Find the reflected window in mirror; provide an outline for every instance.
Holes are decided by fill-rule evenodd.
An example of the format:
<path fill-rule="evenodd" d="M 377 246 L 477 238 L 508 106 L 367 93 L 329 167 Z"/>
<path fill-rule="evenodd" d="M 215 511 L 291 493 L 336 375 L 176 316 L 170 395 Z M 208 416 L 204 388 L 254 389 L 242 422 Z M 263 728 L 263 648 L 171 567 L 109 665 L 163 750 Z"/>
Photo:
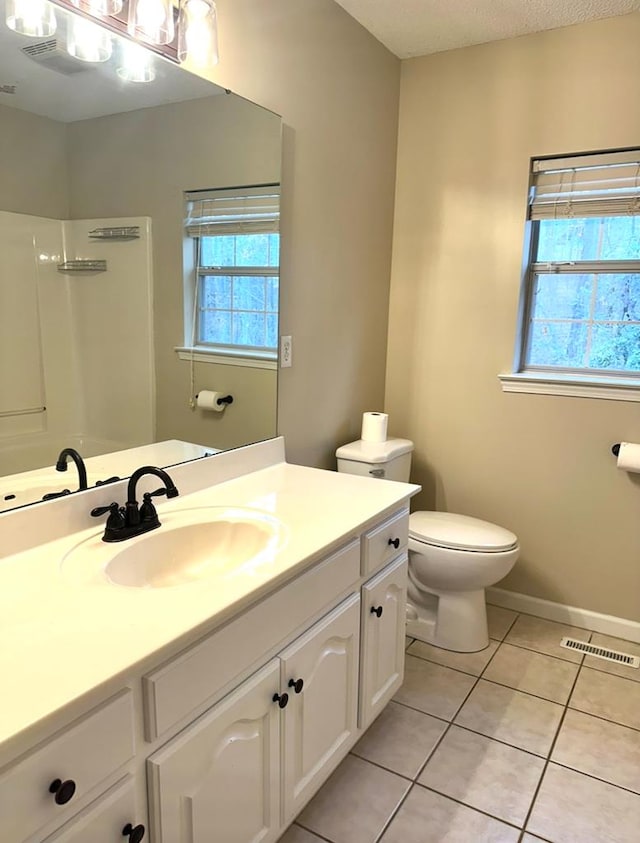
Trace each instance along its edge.
<path fill-rule="evenodd" d="M 279 281 L 279 185 L 218 190 L 193 191 L 186 194 L 185 255 L 186 278 L 185 291 L 185 346 L 213 353 L 240 357 L 277 359 Z"/>

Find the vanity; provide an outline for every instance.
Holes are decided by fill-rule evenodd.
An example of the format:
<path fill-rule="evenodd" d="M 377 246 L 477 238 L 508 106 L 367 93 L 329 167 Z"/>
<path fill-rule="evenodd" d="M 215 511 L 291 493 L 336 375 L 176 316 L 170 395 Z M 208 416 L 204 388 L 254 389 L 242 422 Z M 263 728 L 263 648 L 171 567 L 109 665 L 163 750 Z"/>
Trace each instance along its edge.
<path fill-rule="evenodd" d="M 161 528 L 118 544 L 102 543 L 103 525 L 88 515 L 91 508 L 124 498 L 124 483 L 0 515 L 0 545 L 12 552 L 0 560 L 1 671 L 3 690 L 0 700 L 0 843 L 140 843 L 245 843 L 277 840 L 396 692 L 403 678 L 409 500 L 420 488 L 287 464 L 281 437 L 169 469 L 181 497 L 158 505 Z M 141 480 L 141 493 L 158 485 L 152 477 Z"/>

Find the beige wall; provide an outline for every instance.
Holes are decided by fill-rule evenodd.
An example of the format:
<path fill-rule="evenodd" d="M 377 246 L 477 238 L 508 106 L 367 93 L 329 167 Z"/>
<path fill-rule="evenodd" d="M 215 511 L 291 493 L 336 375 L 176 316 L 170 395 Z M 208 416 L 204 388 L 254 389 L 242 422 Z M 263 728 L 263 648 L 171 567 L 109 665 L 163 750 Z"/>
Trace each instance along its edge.
<path fill-rule="evenodd" d="M 218 0 L 221 62 L 210 76 L 216 82 L 281 114 L 285 125 L 284 142 L 281 279 L 284 290 L 280 333 L 293 335 L 293 366 L 279 373 L 278 431 L 285 436 L 290 461 L 335 468 L 335 446 L 358 437 L 362 412 L 383 406 L 400 62 L 331 0 Z"/>
<path fill-rule="evenodd" d="M 156 439 L 175 438 L 223 449 L 274 436 L 276 431 L 276 375 L 273 371 L 207 364 L 196 364 L 195 390 L 210 389 L 232 392 L 235 403 L 220 415 L 190 409 L 190 362 L 179 360 L 173 348 L 184 344 L 183 289 L 183 241 L 184 191 L 279 181 L 281 164 L 281 127 L 279 117 L 238 97 L 222 95 L 75 123 L 69 127 L 71 169 L 70 182 L 70 207 L 73 218 L 144 215 L 152 217 L 157 418 Z"/>
<path fill-rule="evenodd" d="M 0 210 L 59 219 L 68 217 L 68 178 L 66 140 L 67 125 L 0 104 Z"/>
<path fill-rule="evenodd" d="M 529 162 L 531 156 L 637 145 L 640 137 L 640 14 L 403 62 L 402 72 L 398 171 L 385 410 L 391 414 L 393 433 L 416 440 L 414 479 L 425 487 L 416 505 L 456 511 L 492 520 L 518 533 L 523 556 L 503 586 L 516 591 L 640 621 L 640 483 L 617 470 L 609 449 L 615 441 L 640 439 L 640 404 L 602 400 L 502 393 L 496 374 L 510 370 L 513 357 Z"/>

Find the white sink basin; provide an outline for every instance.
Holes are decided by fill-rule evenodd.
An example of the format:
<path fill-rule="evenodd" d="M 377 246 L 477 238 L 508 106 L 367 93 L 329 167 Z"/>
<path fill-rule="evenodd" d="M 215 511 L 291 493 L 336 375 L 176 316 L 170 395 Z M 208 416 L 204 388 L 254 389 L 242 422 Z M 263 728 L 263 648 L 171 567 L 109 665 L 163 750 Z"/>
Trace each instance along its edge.
<path fill-rule="evenodd" d="M 241 571 L 245 572 L 272 561 L 283 542 L 285 531 L 280 521 L 266 513 L 252 509 L 204 507 L 160 514 L 161 528 L 120 543 L 103 543 L 99 536 L 83 542 L 67 554 L 62 563 L 64 574 L 77 582 L 87 582 L 87 576 L 121 586 L 151 589 L 181 586 L 207 579 L 232 576 Z"/>

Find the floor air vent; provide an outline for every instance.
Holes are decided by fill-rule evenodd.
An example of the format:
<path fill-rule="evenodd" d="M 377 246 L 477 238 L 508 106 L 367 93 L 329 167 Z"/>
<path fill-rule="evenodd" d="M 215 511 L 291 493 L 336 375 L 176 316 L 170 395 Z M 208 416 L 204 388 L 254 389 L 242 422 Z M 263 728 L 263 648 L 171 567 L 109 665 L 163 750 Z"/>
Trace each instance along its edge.
<path fill-rule="evenodd" d="M 596 646 L 585 642 L 566 637 L 561 640 L 561 646 L 576 651 L 598 658 L 634 668 L 640 668 L 640 658 L 632 655 L 609 649 Z"/>

